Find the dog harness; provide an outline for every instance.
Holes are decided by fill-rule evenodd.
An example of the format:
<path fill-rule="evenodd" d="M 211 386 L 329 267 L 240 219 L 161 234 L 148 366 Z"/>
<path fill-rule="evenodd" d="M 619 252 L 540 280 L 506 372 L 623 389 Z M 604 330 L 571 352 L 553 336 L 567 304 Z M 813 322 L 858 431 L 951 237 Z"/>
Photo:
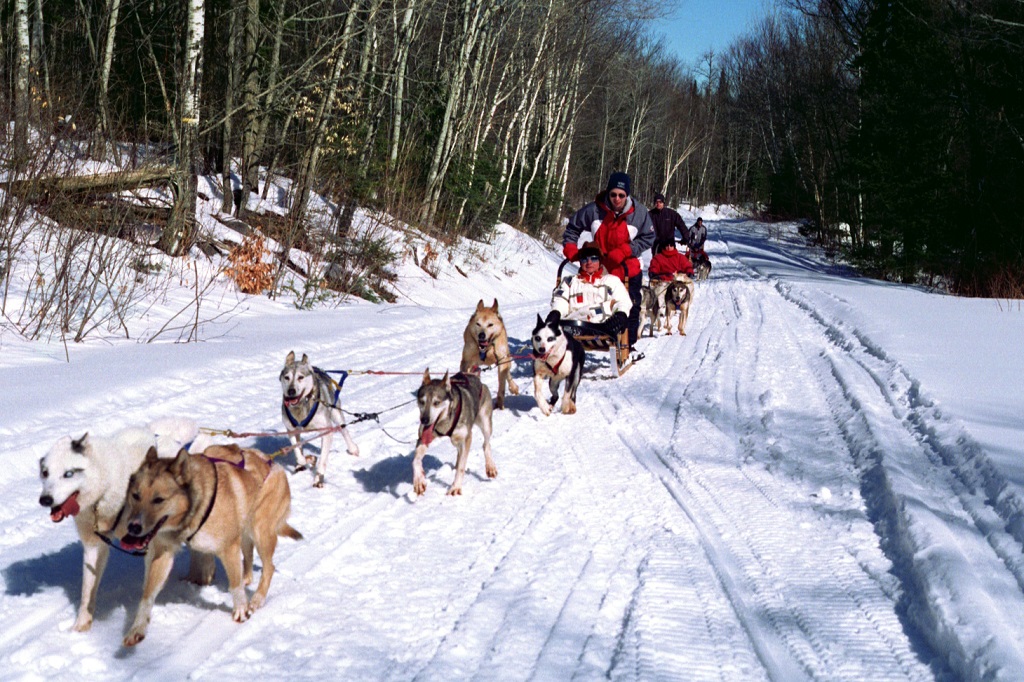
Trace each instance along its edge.
<path fill-rule="evenodd" d="M 436 430 L 436 423 L 441 419 L 440 415 L 433 425 L 435 432 L 444 437 L 450 437 L 459 421 L 462 409 L 462 400 L 460 394 L 456 391 L 455 411 L 450 428 L 447 433 L 442 433 Z M 463 386 L 468 388 L 469 384 L 469 376 L 461 372 L 452 375 L 449 381 L 453 385 Z M 478 399 L 482 396 L 482 383 L 481 381 Z"/>
<path fill-rule="evenodd" d="M 553 367 L 547 360 L 547 354 L 542 358 L 535 358 L 542 361 L 552 374 L 557 375 L 560 366 L 569 352 L 569 348 L 567 346 L 561 357 Z"/>
<path fill-rule="evenodd" d="M 145 549 L 125 549 L 118 540 L 109 538 L 108 536 L 98 530 L 98 528 L 94 528 L 92 532 L 106 544 L 111 547 L 127 554 L 134 556 L 143 556 L 147 553 Z M 114 522 L 111 526 L 111 529 L 116 528 L 119 524 L 125 508 L 126 507 L 122 506 Z"/>
<path fill-rule="evenodd" d="M 442 436 L 449 437 L 452 435 L 461 415 L 462 407 L 462 403 L 461 396 L 456 392 L 457 401 L 455 407 L 455 413 L 447 433 L 441 433 Z M 435 432 L 436 430 L 436 420 L 435 422 Z"/>
<path fill-rule="evenodd" d="M 186 544 L 190 542 L 201 529 L 210 516 L 215 503 L 217 490 L 219 481 L 219 477 L 215 463 L 207 457 L 214 469 L 214 488 L 208 505 L 201 520 L 199 525 L 193 533 L 184 541 Z"/>
<path fill-rule="evenodd" d="M 335 387 L 333 398 L 330 407 L 337 408 L 341 389 L 349 373 L 345 370 L 336 370 L 341 376 L 341 380 L 337 382 L 329 376 L 328 372 L 313 366 L 313 370 L 317 377 Z M 299 421 L 292 415 L 286 404 L 284 406 L 284 412 L 293 428 L 297 428 L 301 429 L 307 427 L 315 417 L 319 406 L 321 402 L 315 393 L 311 395 L 313 402 L 311 410 L 303 420 Z"/>
<path fill-rule="evenodd" d="M 218 458 L 209 457 L 205 455 L 201 456 L 214 463 L 219 463 L 217 462 L 228 464 L 244 471 L 247 471 L 245 459 L 243 455 L 240 461 L 236 462 L 229 460 Z M 273 469 L 273 465 L 268 462 L 268 468 L 267 472 L 264 476 L 264 482 L 268 478 Z"/>

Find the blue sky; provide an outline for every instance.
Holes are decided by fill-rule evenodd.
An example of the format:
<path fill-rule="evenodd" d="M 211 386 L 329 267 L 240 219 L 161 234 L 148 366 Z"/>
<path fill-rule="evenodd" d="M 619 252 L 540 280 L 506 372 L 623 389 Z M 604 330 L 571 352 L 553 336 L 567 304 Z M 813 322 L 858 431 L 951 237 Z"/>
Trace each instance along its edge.
<path fill-rule="evenodd" d="M 696 65 L 704 53 L 711 49 L 718 53 L 724 53 L 735 39 L 746 32 L 771 11 L 776 2 L 772 0 L 678 0 L 671 14 L 655 24 L 656 30 L 665 37 L 667 47 L 679 56 L 682 61 L 691 66 Z"/>

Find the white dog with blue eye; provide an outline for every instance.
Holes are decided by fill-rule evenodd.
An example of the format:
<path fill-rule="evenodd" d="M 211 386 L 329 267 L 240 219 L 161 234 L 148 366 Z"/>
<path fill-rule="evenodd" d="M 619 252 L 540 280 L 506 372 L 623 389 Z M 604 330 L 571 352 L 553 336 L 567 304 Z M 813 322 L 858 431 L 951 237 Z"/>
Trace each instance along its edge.
<path fill-rule="evenodd" d="M 97 590 L 108 560 L 112 534 L 123 508 L 129 479 L 142 463 L 149 448 L 155 447 L 161 456 L 173 456 L 183 447 L 195 440 L 198 433 L 197 423 L 190 419 L 172 417 L 154 421 L 147 425 L 123 429 L 108 437 L 86 434 L 76 439 L 66 436 L 58 440 L 40 461 L 40 474 L 42 489 L 39 501 L 42 506 L 50 508 L 51 520 L 56 523 L 73 516 L 83 547 L 83 570 L 81 600 L 74 627 L 74 631 L 88 631 L 92 626 Z M 193 574 L 189 578 L 201 583 L 212 581 L 212 566 L 202 570 L 194 563 Z"/>

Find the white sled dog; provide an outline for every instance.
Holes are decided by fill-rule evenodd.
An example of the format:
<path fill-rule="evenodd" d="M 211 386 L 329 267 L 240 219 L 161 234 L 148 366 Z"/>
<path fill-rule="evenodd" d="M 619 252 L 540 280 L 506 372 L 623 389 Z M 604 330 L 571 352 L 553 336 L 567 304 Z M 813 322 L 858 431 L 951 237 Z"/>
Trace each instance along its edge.
<path fill-rule="evenodd" d="M 287 356 L 279 377 L 282 389 L 282 417 L 292 443 L 296 461 L 296 472 L 309 467 L 314 469 L 313 486 L 319 488 L 324 486 L 327 465 L 333 442 L 333 430 L 339 430 L 346 443 L 348 453 L 353 456 L 359 456 L 359 449 L 346 427 L 341 409 L 338 385 L 322 370 L 311 365 L 306 354 L 297 362 L 293 350 Z M 318 457 L 310 455 L 303 457 L 301 441 L 302 432 L 315 432 L 329 428 L 322 436 L 320 453 Z"/>
<path fill-rule="evenodd" d="M 422 461 L 428 447 L 436 436 L 449 437 L 457 450 L 456 474 L 447 495 L 462 495 L 462 485 L 472 438 L 472 428 L 475 423 L 483 437 L 483 447 L 487 478 L 495 478 L 498 472 L 492 456 L 490 443 L 493 409 L 490 392 L 477 375 L 458 373 L 450 378 L 447 371 L 442 379 L 430 379 L 429 368 L 424 372 L 422 384 L 417 392 L 420 426 L 413 464 L 413 484 L 415 493 L 422 496 L 427 486 Z"/>
<path fill-rule="evenodd" d="M 161 455 L 171 456 L 196 438 L 199 429 L 193 420 L 182 418 L 166 418 L 153 421 L 149 425 L 126 428 L 107 437 L 86 434 L 76 439 L 66 436 L 58 440 L 40 461 L 40 475 L 42 486 L 39 504 L 49 508 L 52 521 L 56 523 L 73 516 L 83 547 L 83 567 L 81 600 L 74 627 L 74 631 L 88 631 L 92 625 L 98 587 L 109 557 L 110 533 L 117 524 L 124 505 L 129 479 L 142 463 L 149 449 L 154 446 Z M 190 579 L 197 581 L 212 579 L 212 562 L 194 561 Z"/>

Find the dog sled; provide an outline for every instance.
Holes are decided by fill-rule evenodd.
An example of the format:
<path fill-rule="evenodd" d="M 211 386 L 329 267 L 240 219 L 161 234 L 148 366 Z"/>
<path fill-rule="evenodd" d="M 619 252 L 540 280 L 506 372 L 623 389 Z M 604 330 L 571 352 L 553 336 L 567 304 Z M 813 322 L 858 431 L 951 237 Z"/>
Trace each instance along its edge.
<path fill-rule="evenodd" d="M 607 352 L 614 377 L 618 377 L 625 373 L 642 355 L 635 358 L 631 356 L 627 330 L 623 329 L 616 335 L 610 334 L 605 330 L 591 323 L 575 320 L 561 320 L 559 324 L 563 332 L 580 342 L 585 351 L 598 353 Z M 556 278 L 556 289 L 561 281 L 564 266 L 572 261 L 564 259 L 558 267 Z"/>

